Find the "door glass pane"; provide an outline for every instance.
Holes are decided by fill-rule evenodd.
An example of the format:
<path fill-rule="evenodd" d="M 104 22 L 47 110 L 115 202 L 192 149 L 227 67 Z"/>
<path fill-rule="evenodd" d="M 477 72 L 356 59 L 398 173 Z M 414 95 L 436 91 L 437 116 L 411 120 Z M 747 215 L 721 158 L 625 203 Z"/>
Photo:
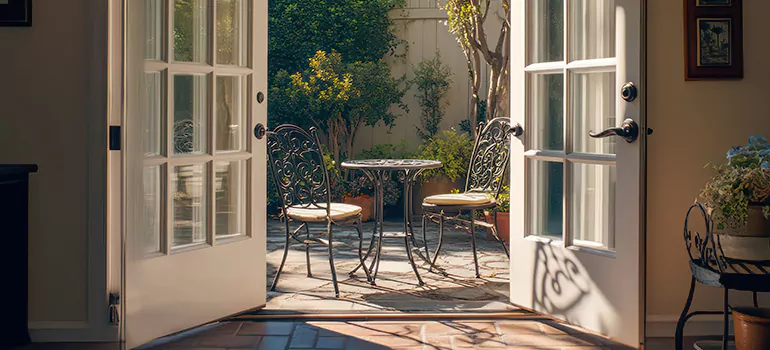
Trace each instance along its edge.
<path fill-rule="evenodd" d="M 151 167 L 145 167 L 143 173 L 144 203 L 144 240 L 143 245 L 146 254 L 157 252 L 161 250 L 161 184 L 161 166 L 153 166 Z"/>
<path fill-rule="evenodd" d="M 216 226 L 215 232 L 217 236 L 228 235 L 245 234 L 246 219 L 246 174 L 244 161 L 234 161 L 230 162 L 215 162 L 215 180 Z"/>
<path fill-rule="evenodd" d="M 173 16 L 174 30 L 174 60 L 186 62 L 198 62 L 202 63 L 207 61 L 208 43 L 208 0 L 174 0 Z"/>
<path fill-rule="evenodd" d="M 175 166 L 171 175 L 172 212 L 173 234 L 172 247 L 176 247 L 196 243 L 202 243 L 206 241 L 207 220 L 206 177 L 205 167 L 201 164 Z"/>
<path fill-rule="evenodd" d="M 532 32 L 529 38 L 532 63 L 562 61 L 564 60 L 564 0 L 531 0 Z"/>
<path fill-rule="evenodd" d="M 618 137 L 591 138 L 588 132 L 599 132 L 608 128 L 619 126 L 621 123 L 616 116 L 615 104 L 616 98 L 615 83 L 615 73 L 611 72 L 586 74 L 573 72 L 571 81 L 572 105 L 574 152 L 581 153 L 615 154 L 615 147 Z"/>
<path fill-rule="evenodd" d="M 244 66 L 246 61 L 248 31 L 247 12 L 247 1 L 243 0 L 216 0 L 217 19 L 216 26 L 217 50 L 217 64 Z"/>
<path fill-rule="evenodd" d="M 145 109 L 142 120 L 142 138 L 143 152 L 149 156 L 161 154 L 163 116 L 162 91 L 162 76 L 160 72 L 148 72 L 143 75 L 143 81 L 145 97 Z"/>
<path fill-rule="evenodd" d="M 562 239 L 563 225 L 563 163 L 529 160 L 530 176 L 530 182 L 531 186 L 528 206 L 530 215 L 532 234 L 557 239 Z"/>
<path fill-rule="evenodd" d="M 145 0 L 145 58 L 153 60 L 162 60 L 162 46 L 163 0 Z"/>
<path fill-rule="evenodd" d="M 247 115 L 247 98 L 246 94 L 247 90 L 247 78 L 244 76 L 217 76 L 216 81 L 216 149 L 219 151 L 244 150 L 244 141 L 245 119 Z"/>
<path fill-rule="evenodd" d="M 615 0 L 582 0 L 582 1 L 570 1 L 570 21 L 571 25 L 570 36 L 571 41 L 569 44 L 571 56 L 571 60 L 578 60 L 602 58 L 615 57 Z"/>
<path fill-rule="evenodd" d="M 614 234 L 616 166 L 583 164 L 573 163 L 572 168 L 572 227 L 574 239 L 585 242 L 575 242 L 579 244 L 584 244 L 611 249 L 614 241 L 612 235 Z"/>
<path fill-rule="evenodd" d="M 174 153 L 202 153 L 206 151 L 206 127 L 207 105 L 207 80 L 206 76 L 200 75 L 174 75 Z"/>
<path fill-rule="evenodd" d="M 532 89 L 533 93 L 532 128 L 533 147 L 537 149 L 558 150 L 563 150 L 564 146 L 564 140 L 563 135 L 564 129 L 563 96 L 563 74 L 553 74 L 551 75 L 536 75 L 532 78 L 533 84 Z"/>

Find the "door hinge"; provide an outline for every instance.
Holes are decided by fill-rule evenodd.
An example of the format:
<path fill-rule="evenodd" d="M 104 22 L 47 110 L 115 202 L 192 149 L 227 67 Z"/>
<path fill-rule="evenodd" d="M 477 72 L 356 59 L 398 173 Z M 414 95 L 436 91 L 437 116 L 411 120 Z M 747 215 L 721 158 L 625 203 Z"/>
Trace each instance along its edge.
<path fill-rule="evenodd" d="M 109 125 L 109 150 L 121 150 L 121 125 Z"/>
<path fill-rule="evenodd" d="M 110 314 L 109 318 L 110 324 L 118 325 L 120 321 L 120 295 L 117 293 L 109 293 L 109 310 Z"/>

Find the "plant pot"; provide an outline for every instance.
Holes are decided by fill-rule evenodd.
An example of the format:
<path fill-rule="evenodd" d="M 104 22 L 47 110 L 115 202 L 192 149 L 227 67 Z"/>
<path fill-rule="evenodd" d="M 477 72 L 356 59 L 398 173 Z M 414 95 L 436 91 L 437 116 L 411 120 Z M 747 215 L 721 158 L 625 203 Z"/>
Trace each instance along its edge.
<path fill-rule="evenodd" d="M 370 220 L 374 211 L 374 201 L 373 197 L 366 195 L 362 195 L 360 196 L 352 197 L 348 197 L 343 199 L 343 203 L 348 204 L 354 205 L 358 206 L 362 208 L 361 214 L 363 223 Z"/>
<path fill-rule="evenodd" d="M 497 212 L 497 227 L 496 227 L 498 235 L 505 243 L 510 243 L 510 238 L 509 240 L 510 232 L 510 217 L 509 212 Z M 485 219 L 487 223 L 492 224 L 496 224 L 491 212 L 485 212 Z M 493 234 L 491 230 L 487 230 L 486 237 L 487 241 L 494 241 L 495 239 Z"/>
<path fill-rule="evenodd" d="M 448 194 L 454 189 L 464 190 L 464 180 L 458 179 L 455 181 L 451 181 L 447 178 L 443 176 L 437 176 L 426 183 L 417 185 L 412 188 L 412 200 L 413 216 L 422 216 L 422 202 L 425 197 L 438 194 Z"/>
<path fill-rule="evenodd" d="M 737 350 L 759 350 L 770 349 L 770 308 L 733 308 L 735 340 Z"/>

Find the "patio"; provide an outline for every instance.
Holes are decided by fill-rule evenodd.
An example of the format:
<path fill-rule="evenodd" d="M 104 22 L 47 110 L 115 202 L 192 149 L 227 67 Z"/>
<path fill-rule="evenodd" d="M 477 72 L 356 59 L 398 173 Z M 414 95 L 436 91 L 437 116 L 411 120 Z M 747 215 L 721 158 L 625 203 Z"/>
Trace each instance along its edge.
<path fill-rule="evenodd" d="M 498 242 L 484 239 L 484 230 L 477 230 L 477 245 L 481 279 L 475 278 L 469 232 L 451 225 L 445 225 L 444 246 L 436 263 L 440 271 L 428 272 L 429 265 L 423 259 L 424 249 L 413 249 L 418 270 L 425 283 L 422 287 L 418 285 L 413 271 L 407 259 L 402 239 L 385 240 L 376 287 L 368 284 L 362 270 L 352 277 L 347 274 L 358 265 L 357 251 L 358 242 L 356 230 L 351 227 L 334 227 L 334 256 L 340 287 L 340 299 L 334 298 L 326 246 L 311 246 L 310 252 L 313 277 L 307 278 L 304 247 L 301 243 L 292 245 L 276 291 L 268 291 L 268 303 L 262 312 L 277 313 L 296 311 L 307 313 L 356 311 L 354 312 L 460 312 L 506 311 L 517 309 L 509 304 L 508 260 Z M 267 248 L 267 289 L 271 283 L 282 256 L 285 240 L 283 222 L 271 219 L 268 223 Z M 433 253 L 438 236 L 438 226 L 428 224 L 427 239 L 432 245 L 428 247 Z M 399 217 L 385 221 L 385 231 L 402 230 L 403 224 Z M 369 245 L 373 222 L 366 222 L 364 226 L 364 251 Z M 422 244 L 421 226 L 413 228 L 419 244 Z"/>

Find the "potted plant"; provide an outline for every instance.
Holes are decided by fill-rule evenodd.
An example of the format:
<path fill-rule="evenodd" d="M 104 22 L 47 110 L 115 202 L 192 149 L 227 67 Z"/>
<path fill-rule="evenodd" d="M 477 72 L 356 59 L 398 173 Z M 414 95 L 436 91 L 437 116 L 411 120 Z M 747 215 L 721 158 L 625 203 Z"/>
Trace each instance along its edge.
<path fill-rule="evenodd" d="M 770 235 L 770 145 L 764 137 L 756 135 L 749 138 L 748 144 L 744 146 L 736 146 L 727 152 L 727 163 L 713 166 L 716 174 L 703 188 L 699 195 L 700 200 L 709 211 L 714 223 L 715 233 L 720 235 L 720 244 L 724 254 L 728 257 L 751 260 L 770 259 L 770 250 L 767 242 Z"/>
<path fill-rule="evenodd" d="M 343 203 L 356 205 L 362 208 L 362 221 L 366 222 L 372 219 L 375 208 L 374 195 L 374 185 L 372 181 L 363 174 L 358 173 L 352 180 L 345 182 L 342 188 L 338 188 L 342 196 Z M 401 190 L 399 185 L 391 179 L 386 179 L 383 183 L 383 204 L 387 206 L 394 205 L 398 202 Z"/>
<path fill-rule="evenodd" d="M 501 187 L 498 199 L 498 205 L 493 217 L 493 212 L 485 211 L 485 218 L 488 224 L 495 224 L 495 216 L 497 220 L 496 225 L 497 232 L 499 236 L 504 242 L 509 243 L 510 229 L 510 192 L 508 183 L 501 186 Z M 491 230 L 487 230 L 487 240 L 494 240 Z"/>
<path fill-rule="evenodd" d="M 464 182 L 468 171 L 470 159 L 475 143 L 468 133 L 458 132 L 453 128 L 442 131 L 419 146 L 416 155 L 419 159 L 437 160 L 442 162 L 441 168 L 427 170 L 421 174 L 419 186 L 414 186 L 413 205 L 416 214 L 421 214 L 421 205 L 423 198 L 435 194 L 448 193 L 455 188 L 464 188 Z"/>

